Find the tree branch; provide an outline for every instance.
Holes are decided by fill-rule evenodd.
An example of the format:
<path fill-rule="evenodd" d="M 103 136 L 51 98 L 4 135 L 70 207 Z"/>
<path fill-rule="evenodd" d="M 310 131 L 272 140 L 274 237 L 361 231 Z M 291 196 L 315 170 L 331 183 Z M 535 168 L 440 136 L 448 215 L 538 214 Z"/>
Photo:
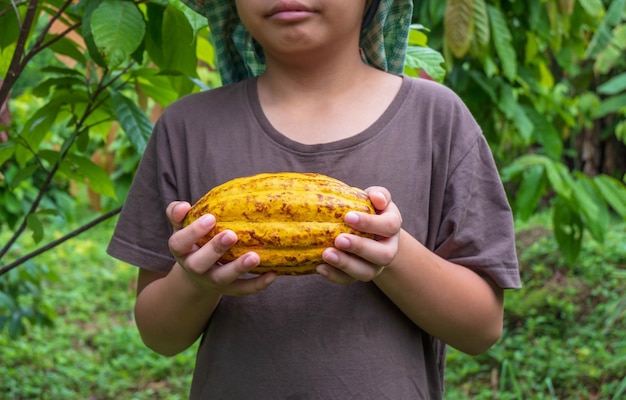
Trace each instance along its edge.
<path fill-rule="evenodd" d="M 5 78 L 3 83 L 0 87 L 0 104 L 3 104 L 8 97 L 8 95 L 13 85 L 23 70 L 22 60 L 24 55 L 26 43 L 34 21 L 38 5 L 38 0 L 30 0 L 28 5 L 23 24 L 20 28 L 20 32 L 14 53 L 12 58 Z"/>
<path fill-rule="evenodd" d="M 29 210 L 24 217 L 20 225 L 6 244 L 0 250 L 0 260 L 7 254 L 9 250 L 26 229 L 27 225 L 28 217 L 36 212 L 55 175 L 70 149 L 73 143 L 82 133 L 86 131 L 83 127 L 85 122 L 89 116 L 105 99 L 97 99 L 106 89 L 112 85 L 126 73 L 132 64 L 106 82 L 108 71 L 106 69 L 98 83 L 98 86 L 90 98 L 91 100 L 80 119 L 76 124 L 73 135 L 68 140 L 68 144 L 63 146 L 61 151 L 57 160 L 47 174 L 46 179 L 41 186 L 37 196 L 34 200 Z"/>
<path fill-rule="evenodd" d="M 122 208 L 120 207 L 104 214 L 88 223 L 58 239 L 53 241 L 26 255 L 0 268 L 0 276 L 1 276 L 27 261 L 43 253 L 88 230 L 102 222 L 120 213 Z"/>

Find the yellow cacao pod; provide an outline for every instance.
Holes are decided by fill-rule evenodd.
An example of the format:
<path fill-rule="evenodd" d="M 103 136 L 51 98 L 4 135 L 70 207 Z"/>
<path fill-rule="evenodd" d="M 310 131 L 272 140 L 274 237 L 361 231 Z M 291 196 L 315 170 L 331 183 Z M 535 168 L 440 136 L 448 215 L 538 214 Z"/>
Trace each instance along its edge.
<path fill-rule="evenodd" d="M 275 272 L 280 275 L 300 275 L 316 273 L 315 267 L 322 262 L 322 253 L 325 248 L 332 247 L 336 236 L 341 233 L 349 233 L 367 237 L 374 236 L 357 231 L 344 223 L 344 216 L 349 210 L 374 214 L 375 210 L 365 192 L 333 178 L 324 175 L 311 173 L 281 172 L 277 173 L 266 173 L 234 179 L 212 189 L 195 203 L 183 221 L 184 227 L 205 214 L 213 214 L 216 219 L 216 225 L 209 234 L 199 241 L 198 245 L 202 246 L 218 233 L 230 229 L 238 235 L 238 241 L 219 261 L 223 263 L 230 262 L 249 251 L 255 251 L 260 257 L 260 264 L 251 272 L 256 273 Z"/>

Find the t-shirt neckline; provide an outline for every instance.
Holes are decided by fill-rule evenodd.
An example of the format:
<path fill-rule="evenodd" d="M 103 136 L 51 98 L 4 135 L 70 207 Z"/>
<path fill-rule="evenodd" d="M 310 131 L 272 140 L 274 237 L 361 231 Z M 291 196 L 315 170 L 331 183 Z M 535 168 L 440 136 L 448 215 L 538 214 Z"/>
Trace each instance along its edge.
<path fill-rule="evenodd" d="M 258 93 L 257 78 L 247 80 L 247 87 L 249 106 L 254 117 L 267 138 L 279 146 L 291 152 L 300 153 L 317 153 L 334 152 L 348 150 L 369 141 L 379 134 L 382 130 L 394 117 L 402 105 L 410 89 L 410 85 L 409 81 L 405 75 L 401 75 L 402 82 L 397 94 L 387 108 L 376 121 L 363 131 L 349 137 L 329 142 L 317 144 L 305 144 L 294 140 L 286 136 L 275 128 L 268 119 L 261 106 Z"/>

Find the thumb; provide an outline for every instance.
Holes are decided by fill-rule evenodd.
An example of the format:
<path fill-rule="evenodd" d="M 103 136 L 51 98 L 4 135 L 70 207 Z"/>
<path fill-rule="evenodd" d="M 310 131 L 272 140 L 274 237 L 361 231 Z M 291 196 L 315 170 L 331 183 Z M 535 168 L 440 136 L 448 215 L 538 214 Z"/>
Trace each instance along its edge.
<path fill-rule="evenodd" d="M 182 201 L 174 201 L 169 204 L 166 210 L 166 214 L 175 231 L 182 229 L 182 223 L 184 219 L 191 207 L 190 203 Z"/>

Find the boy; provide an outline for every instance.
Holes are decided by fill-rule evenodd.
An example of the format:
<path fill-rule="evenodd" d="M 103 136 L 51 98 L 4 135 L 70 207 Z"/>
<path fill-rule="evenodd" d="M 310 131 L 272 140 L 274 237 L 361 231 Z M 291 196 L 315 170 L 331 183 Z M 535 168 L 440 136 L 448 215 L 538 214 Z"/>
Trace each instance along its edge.
<path fill-rule="evenodd" d="M 194 399 L 409 399 L 440 399 L 443 395 L 444 342 L 472 355 L 485 351 L 501 336 L 504 289 L 520 287 L 511 213 L 489 149 L 475 121 L 458 98 L 441 85 L 400 75 L 411 11 L 411 1 L 319 0 L 238 0 L 234 2 L 207 0 L 188 3 L 207 16 L 220 56 L 224 87 L 185 97 L 169 107 L 156 125 L 109 248 L 110 254 L 140 267 L 135 311 L 138 328 L 146 345 L 162 354 L 175 355 L 201 338 L 190 396 Z M 216 224 L 213 216 L 207 215 L 182 230 L 181 222 L 193 202 L 211 188 L 237 176 L 285 170 L 322 173 L 366 189 L 378 213 L 374 216 L 348 212 L 345 222 L 360 230 L 376 234 L 377 240 L 339 234 L 334 247 L 326 249 L 317 275 L 294 278 L 246 274 L 260 262 L 253 251 L 224 266 L 216 262 L 237 239 L 233 231 L 222 232 L 200 249 L 194 244 Z"/>

